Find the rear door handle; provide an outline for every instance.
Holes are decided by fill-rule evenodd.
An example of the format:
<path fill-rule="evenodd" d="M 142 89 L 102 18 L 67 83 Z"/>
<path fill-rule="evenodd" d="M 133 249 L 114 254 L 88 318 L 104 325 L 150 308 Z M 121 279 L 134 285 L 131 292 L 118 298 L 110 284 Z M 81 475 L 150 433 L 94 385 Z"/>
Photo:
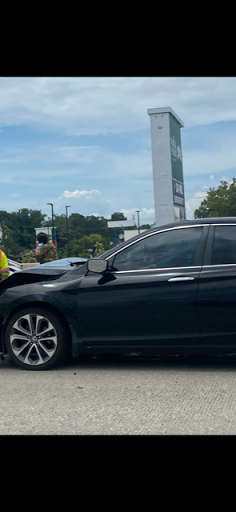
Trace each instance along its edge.
<path fill-rule="evenodd" d="M 186 281 L 194 280 L 194 277 L 191 277 L 187 276 L 185 277 L 177 277 L 171 278 L 167 281 L 170 282 Z"/>

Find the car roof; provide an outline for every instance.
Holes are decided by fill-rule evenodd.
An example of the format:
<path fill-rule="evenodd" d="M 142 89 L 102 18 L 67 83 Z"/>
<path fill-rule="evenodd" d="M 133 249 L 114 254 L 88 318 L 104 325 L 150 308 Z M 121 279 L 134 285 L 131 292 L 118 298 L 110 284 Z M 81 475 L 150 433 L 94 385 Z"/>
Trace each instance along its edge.
<path fill-rule="evenodd" d="M 192 226 L 202 224 L 221 224 L 236 223 L 236 217 L 213 217 L 209 218 L 203 218 L 191 220 L 186 220 L 178 221 L 162 225 L 156 225 L 155 227 L 146 230 L 141 233 L 134 236 L 126 241 L 119 244 L 97 258 L 100 259 L 106 258 L 110 256 L 118 250 L 124 247 L 133 241 L 138 240 L 138 239 L 161 230 L 180 227 L 188 226 Z"/>
<path fill-rule="evenodd" d="M 207 224 L 213 224 L 217 223 L 221 224 L 228 223 L 236 223 L 236 217 L 211 217 L 209 218 L 201 218 L 190 220 L 186 220 L 174 222 L 167 224 L 158 226 L 146 231 L 153 231 L 161 229 L 163 229 L 171 227 L 175 227 L 192 225 Z"/>

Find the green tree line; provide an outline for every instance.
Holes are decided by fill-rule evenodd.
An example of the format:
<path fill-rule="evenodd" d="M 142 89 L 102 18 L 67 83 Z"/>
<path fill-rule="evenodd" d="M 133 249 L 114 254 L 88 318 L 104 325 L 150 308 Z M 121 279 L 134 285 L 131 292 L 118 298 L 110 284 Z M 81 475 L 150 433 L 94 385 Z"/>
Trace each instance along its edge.
<path fill-rule="evenodd" d="M 121 212 L 114 212 L 108 220 L 104 217 L 88 216 L 84 216 L 78 213 L 72 213 L 69 217 L 68 221 L 69 227 L 69 237 L 67 235 L 67 223 L 65 214 L 54 216 L 54 225 L 57 229 L 57 247 L 59 258 L 68 257 L 68 238 L 69 238 L 69 244 L 70 256 L 81 257 L 89 257 L 90 254 L 97 256 L 107 250 L 114 246 L 114 229 L 106 227 L 109 220 L 128 220 Z M 35 228 L 42 227 L 42 231 L 47 232 L 47 227 L 52 226 L 52 220 L 39 210 L 35 210 L 24 208 L 12 213 L 0 210 L 0 225 L 3 231 L 3 238 L 1 244 L 2 249 L 6 252 L 7 256 L 19 259 L 22 253 L 27 252 L 34 251 L 36 242 Z M 147 229 L 151 226 L 147 224 L 139 227 L 143 229 Z M 122 229 L 117 228 L 117 236 L 122 233 Z"/>

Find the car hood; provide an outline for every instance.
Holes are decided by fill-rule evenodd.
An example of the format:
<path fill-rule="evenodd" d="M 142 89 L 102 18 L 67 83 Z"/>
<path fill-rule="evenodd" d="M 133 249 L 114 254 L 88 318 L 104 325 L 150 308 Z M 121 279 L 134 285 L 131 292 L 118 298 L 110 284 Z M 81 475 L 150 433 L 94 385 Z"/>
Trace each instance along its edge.
<path fill-rule="evenodd" d="M 8 288 L 14 287 L 37 282 L 50 280 L 54 280 L 59 278 L 66 273 L 70 272 L 74 268 L 72 267 L 56 268 L 52 268 L 41 265 L 34 267 L 28 268 L 20 272 L 16 272 L 3 281 L 0 281 L 0 292 Z"/>

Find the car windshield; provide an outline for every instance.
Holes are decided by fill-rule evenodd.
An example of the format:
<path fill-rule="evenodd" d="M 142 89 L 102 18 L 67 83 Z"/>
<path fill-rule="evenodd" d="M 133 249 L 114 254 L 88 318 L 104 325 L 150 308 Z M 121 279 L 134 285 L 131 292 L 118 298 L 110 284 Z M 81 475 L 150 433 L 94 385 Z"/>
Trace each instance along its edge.
<path fill-rule="evenodd" d="M 125 241 L 123 242 L 118 244 L 117 246 L 113 247 L 98 257 L 98 259 L 105 259 L 112 254 L 116 252 L 116 250 L 121 249 L 121 248 L 126 246 L 128 241 Z M 135 235 L 135 236 L 128 240 L 129 243 L 133 240 L 137 239 L 141 235 Z"/>

